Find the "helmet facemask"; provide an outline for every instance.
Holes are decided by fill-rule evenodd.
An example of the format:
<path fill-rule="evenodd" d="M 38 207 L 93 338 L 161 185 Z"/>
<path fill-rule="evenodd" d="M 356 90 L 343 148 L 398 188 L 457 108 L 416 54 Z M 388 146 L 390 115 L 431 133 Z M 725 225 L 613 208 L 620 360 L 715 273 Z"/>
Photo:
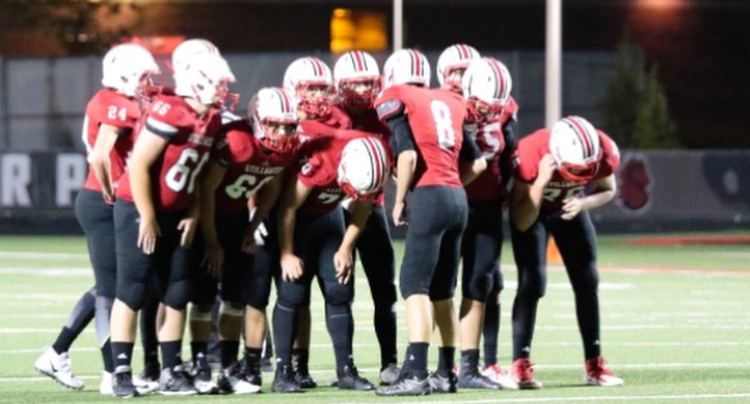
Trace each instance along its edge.
<path fill-rule="evenodd" d="M 462 92 L 462 78 L 468 66 L 468 62 L 464 64 L 456 65 L 451 67 L 447 69 L 443 77 L 443 87 L 451 91 L 461 94 Z"/>
<path fill-rule="evenodd" d="M 269 150 L 276 153 L 286 153 L 293 149 L 297 144 L 298 140 L 297 131 L 297 121 L 286 121 L 270 118 L 264 119 L 258 119 L 255 131 L 256 135 L 259 139 L 262 145 Z"/>
<path fill-rule="evenodd" d="M 379 76 L 374 78 L 356 78 L 341 80 L 339 84 L 339 95 L 346 106 L 352 109 L 368 109 L 373 107 L 375 99 L 381 91 L 381 80 Z"/>
<path fill-rule="evenodd" d="M 335 93 L 333 87 L 330 83 L 322 82 L 304 82 L 297 85 L 295 89 L 295 97 L 298 103 L 297 109 L 305 112 L 307 119 L 315 119 L 329 116 L 331 112 L 331 106 Z"/>
<path fill-rule="evenodd" d="M 469 112 L 468 116 L 468 120 L 473 123 L 480 123 L 493 121 L 501 116 L 504 110 L 504 105 L 489 103 L 476 97 L 469 97 L 467 104 Z"/>

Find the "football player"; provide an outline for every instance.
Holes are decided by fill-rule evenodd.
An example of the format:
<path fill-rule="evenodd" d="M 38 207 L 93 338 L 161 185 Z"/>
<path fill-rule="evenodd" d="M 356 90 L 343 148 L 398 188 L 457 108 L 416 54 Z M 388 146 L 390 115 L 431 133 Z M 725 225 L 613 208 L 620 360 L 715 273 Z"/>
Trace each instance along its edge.
<path fill-rule="evenodd" d="M 395 284 L 395 257 L 386 215 L 384 191 L 375 197 L 373 209 L 366 226 L 359 238 L 356 246 L 367 278 L 374 304 L 374 325 L 380 348 L 381 367 L 380 378 L 381 384 L 392 384 L 396 379 L 400 370 L 397 365 L 397 326 L 395 306 L 397 298 L 397 292 Z M 334 67 L 334 80 L 341 106 L 351 119 L 353 129 L 384 135 L 386 142 L 390 136 L 390 130 L 380 121 L 374 108 L 374 101 L 381 90 L 382 77 L 376 60 L 368 53 L 361 51 L 350 51 L 339 57 Z M 344 211 L 347 222 L 350 217 L 349 209 Z"/>
<path fill-rule="evenodd" d="M 109 335 L 109 317 L 115 295 L 116 267 L 113 209 L 116 182 L 125 170 L 126 159 L 133 146 L 133 131 L 141 114 L 138 98 L 149 83 L 150 76 L 159 73 L 159 69 L 151 53 L 140 45 L 124 44 L 113 47 L 103 58 L 102 87 L 87 104 L 83 130 L 83 137 L 90 165 L 88 177 L 76 197 L 75 212 L 78 220 L 86 235 L 90 259 L 95 277 L 95 286 L 82 297 L 76 305 L 67 324 L 62 330 L 55 343 L 36 361 L 35 366 L 38 371 L 51 377 L 66 387 L 80 389 L 84 387 L 84 382 L 72 374 L 68 352 L 69 347 L 95 314 L 97 334 L 104 364 L 104 370 L 99 393 L 107 395 L 112 394 L 112 381 L 113 363 Z"/>
<path fill-rule="evenodd" d="M 394 223 L 399 226 L 409 223 L 399 285 L 407 306 L 407 322 L 410 342 L 399 378 L 393 385 L 379 388 L 376 394 L 389 396 L 428 394 L 432 392 L 456 392 L 456 376 L 453 370 L 457 327 L 456 313 L 452 303 L 460 254 L 460 242 L 467 220 L 468 210 L 464 185 L 469 183 L 486 168 L 486 162 L 470 137 L 463 134 L 463 126 L 467 113 L 465 101 L 456 93 L 442 89 L 429 90 L 430 64 L 422 53 L 412 49 L 405 49 L 396 52 L 389 57 L 384 66 L 385 89 L 376 101 L 378 116 L 387 123 L 393 136 L 394 151 L 397 156 L 397 189 L 392 216 Z M 427 357 L 430 338 L 435 324 L 439 329 L 439 369 L 428 378 Z M 465 171 L 459 171 L 459 156 L 471 163 Z M 406 195 L 411 188 L 409 218 L 406 217 Z"/>
<path fill-rule="evenodd" d="M 510 95 L 512 82 L 508 69 L 500 62 L 491 58 L 473 60 L 463 75 L 462 92 L 469 109 L 469 121 L 473 123 L 476 142 L 489 167 L 474 181 L 466 187 L 469 206 L 469 218 L 462 242 L 463 269 L 462 274 L 462 300 L 459 314 L 461 334 L 461 363 L 458 382 L 460 388 L 518 388 L 502 372 L 496 364 L 497 348 L 497 332 L 499 324 L 499 293 L 502 289 L 502 279 L 499 266 L 503 238 L 502 229 L 502 205 L 508 196 L 507 185 L 512 174 L 512 156 L 515 149 L 516 113 L 518 108 Z M 490 345 L 490 350 L 485 349 L 485 362 L 495 365 L 489 369 L 501 371 L 491 378 L 478 372 L 480 338 L 484 321 L 495 324 L 495 333 L 485 340 L 485 346 Z M 489 313 L 491 317 L 486 316 L 485 304 L 489 299 L 493 300 L 495 310 Z"/>
<path fill-rule="evenodd" d="M 271 266 L 253 267 L 252 260 L 255 231 L 277 201 L 285 168 L 297 163 L 297 125 L 299 120 L 295 105 L 283 90 L 276 88 L 263 88 L 255 95 L 248 105 L 248 118 L 224 125 L 223 136 L 218 145 L 216 159 L 211 161 L 201 191 L 201 217 L 206 263 L 211 275 L 218 275 L 221 279 L 221 303 L 218 322 L 222 369 L 219 379 L 219 389 L 224 393 L 245 394 L 259 392 L 261 383 L 260 359 L 265 329 L 265 309 L 268 303 L 271 283 Z M 197 303 L 210 306 L 216 294 L 216 277 L 202 276 L 201 289 L 196 291 Z M 245 366 L 237 361 L 243 314 L 245 322 Z M 256 209 L 250 222 L 249 202 L 253 197 Z"/>
<path fill-rule="evenodd" d="M 481 55 L 474 47 L 464 44 L 454 44 L 445 49 L 439 56 L 437 66 L 437 76 L 440 87 L 460 94 L 462 91 L 462 78 L 464 73 L 472 61 L 480 59 Z"/>
<path fill-rule="evenodd" d="M 336 129 L 348 129 L 352 126 L 349 118 L 341 108 L 333 104 L 335 91 L 332 73 L 327 64 L 315 57 L 303 57 L 295 60 L 286 69 L 283 80 L 283 86 L 286 92 L 294 98 L 300 119 L 301 140 L 322 136 Z M 316 388 L 317 384 L 309 373 L 310 319 L 309 306 L 299 311 L 292 360 L 293 371 L 298 385 L 303 388 Z M 266 245 L 256 253 L 256 265 L 272 265 L 277 267 L 279 262 L 278 239 L 276 228 L 278 223 L 277 216 L 272 213 L 267 228 L 268 233 Z"/>
<path fill-rule="evenodd" d="M 277 297 L 273 321 L 274 339 L 276 343 L 277 367 L 272 389 L 278 392 L 296 392 L 300 390 L 291 368 L 291 351 L 297 312 L 309 306 L 312 279 L 316 276 L 325 300 L 326 325 L 334 348 L 339 389 L 356 390 L 372 390 L 374 386 L 359 375 L 354 363 L 352 350 L 354 325 L 351 306 L 354 295 L 352 251 L 357 238 L 365 224 L 372 206 L 372 198 L 382 187 L 390 170 L 387 148 L 381 140 L 364 132 L 339 130 L 335 133 L 310 140 L 304 145 L 305 161 L 298 173 L 285 187 L 279 211 L 278 225 L 281 273 L 277 282 Z M 346 227 L 339 203 L 347 196 L 353 199 L 351 223 Z"/>
<path fill-rule="evenodd" d="M 166 306 L 163 322 L 158 331 L 163 367 L 160 379 L 160 393 L 167 395 L 191 395 L 197 392 L 192 381 L 182 368 L 181 349 L 186 306 L 190 297 L 189 272 L 191 261 L 195 259 L 189 248 L 197 225 L 198 205 L 194 197 L 200 172 L 208 160 L 210 152 L 221 125 L 219 109 L 230 96 L 227 85 L 235 80 L 225 60 L 218 55 L 207 54 L 194 57 L 182 68 L 174 70 L 175 95 L 160 95 L 154 98 L 139 127 L 128 171 L 120 178 L 114 214 L 117 239 L 116 247 L 118 271 L 116 300 L 112 310 L 112 346 L 115 363 L 114 394 L 128 398 L 137 394 L 132 381 L 131 365 L 136 316 L 144 301 L 147 280 L 153 271 L 159 279 L 161 302 Z"/>
<path fill-rule="evenodd" d="M 552 235 L 559 249 L 574 292 L 579 329 L 583 340 L 585 364 L 584 381 L 588 385 L 611 386 L 621 385 L 624 381 L 617 377 L 605 366 L 600 347 L 600 320 L 598 296 L 598 276 L 596 266 L 596 234 L 588 212 L 612 200 L 616 190 L 615 171 L 619 165 L 620 158 L 617 146 L 609 137 L 582 117 L 570 116 L 560 120 L 551 129 L 541 129 L 520 140 L 517 148 L 511 204 L 512 243 L 518 271 L 518 288 L 513 307 L 513 363 L 509 374 L 522 389 L 539 389 L 543 384 L 534 378 L 530 355 L 538 301 L 544 295 L 546 286 L 546 255 L 548 236 Z M 589 186 L 592 192 L 582 192 Z"/>

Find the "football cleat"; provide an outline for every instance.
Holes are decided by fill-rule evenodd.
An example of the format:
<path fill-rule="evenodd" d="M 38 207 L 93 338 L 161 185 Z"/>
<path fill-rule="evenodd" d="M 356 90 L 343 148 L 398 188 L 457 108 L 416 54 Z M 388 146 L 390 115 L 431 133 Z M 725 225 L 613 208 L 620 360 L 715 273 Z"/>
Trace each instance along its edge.
<path fill-rule="evenodd" d="M 159 394 L 170 396 L 188 396 L 198 394 L 198 391 L 195 387 L 188 373 L 184 371 L 182 366 L 178 365 L 173 368 L 167 368 L 163 369 L 160 376 L 159 389 Z"/>
<path fill-rule="evenodd" d="M 152 393 L 159 389 L 159 383 L 161 371 L 159 361 L 155 362 L 150 362 L 145 364 L 144 368 L 140 374 L 133 377 L 133 382 L 139 394 L 144 395 Z"/>
<path fill-rule="evenodd" d="M 110 396 L 114 395 L 113 388 L 113 377 L 112 373 L 103 370 L 101 380 L 99 388 L 100 395 Z"/>
<path fill-rule="evenodd" d="M 496 364 L 486 366 L 482 372 L 483 375 L 489 378 L 502 386 L 502 389 L 509 390 L 518 390 L 519 388 L 518 384 L 513 381 L 510 376 L 505 374 L 500 366 Z"/>
<path fill-rule="evenodd" d="M 532 364 L 529 358 L 520 358 L 515 360 L 511 366 L 510 375 L 511 380 L 515 382 L 519 387 L 519 389 L 539 389 L 542 387 L 542 383 L 533 378 L 533 369 Z"/>
<path fill-rule="evenodd" d="M 607 387 L 614 387 L 624 384 L 624 380 L 616 376 L 606 367 L 603 357 L 599 356 L 587 360 L 585 363 L 585 369 L 584 380 L 587 385 Z"/>
<path fill-rule="evenodd" d="M 217 384 L 220 392 L 226 394 L 233 394 L 238 395 L 253 394 L 261 392 L 261 388 L 260 385 L 255 384 L 248 380 L 246 375 L 243 371 L 242 362 L 238 362 L 229 367 L 221 370 Z"/>
<path fill-rule="evenodd" d="M 112 376 L 113 378 L 112 387 L 113 395 L 117 397 L 127 398 L 140 395 L 139 394 L 133 383 L 132 373 L 129 366 L 120 366 Z"/>
<path fill-rule="evenodd" d="M 458 376 L 458 387 L 470 389 L 486 389 L 497 390 L 502 388 L 502 386 L 480 372 L 477 368 L 471 367 L 463 367 Z"/>
<path fill-rule="evenodd" d="M 280 393 L 295 393 L 302 392 L 301 387 L 297 383 L 295 379 L 295 375 L 292 371 L 290 366 L 277 366 L 274 380 L 272 384 L 272 391 Z"/>
<path fill-rule="evenodd" d="M 376 395 L 381 396 L 421 396 L 430 394 L 432 392 L 431 385 L 427 377 L 422 378 L 402 371 L 402 372 L 396 382 L 389 386 L 380 386 L 375 392 Z"/>
<path fill-rule="evenodd" d="M 395 383 L 398 379 L 401 370 L 396 363 L 391 363 L 386 367 L 381 370 L 380 375 L 380 385 L 391 385 Z"/>
<path fill-rule="evenodd" d="M 212 378 L 212 371 L 205 356 L 199 356 L 192 370 L 193 385 L 199 394 L 215 394 L 218 390 L 218 389 Z"/>
<path fill-rule="evenodd" d="M 428 381 L 432 392 L 437 393 L 457 393 L 457 382 L 458 382 L 456 373 L 452 370 L 446 375 L 441 372 L 443 371 L 437 371 L 433 373 L 428 377 Z"/>
<path fill-rule="evenodd" d="M 338 379 L 337 388 L 344 390 L 350 390 L 367 391 L 374 390 L 375 386 L 366 379 L 360 376 L 356 367 L 352 365 L 348 365 L 338 372 Z"/>
<path fill-rule="evenodd" d="M 34 365 L 37 371 L 51 378 L 60 384 L 66 387 L 79 390 L 84 388 L 85 384 L 83 381 L 72 373 L 71 360 L 68 352 L 64 352 L 59 355 L 51 346 L 37 359 Z"/>

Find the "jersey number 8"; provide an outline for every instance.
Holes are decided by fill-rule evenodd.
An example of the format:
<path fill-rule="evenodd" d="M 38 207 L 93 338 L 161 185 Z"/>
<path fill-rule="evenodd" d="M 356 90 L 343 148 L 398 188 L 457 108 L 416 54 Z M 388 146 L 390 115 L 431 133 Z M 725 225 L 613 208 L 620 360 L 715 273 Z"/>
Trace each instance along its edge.
<path fill-rule="evenodd" d="M 431 111 L 434 119 L 439 147 L 446 149 L 452 149 L 455 145 L 455 132 L 453 128 L 453 122 L 448 105 L 441 101 L 437 100 L 433 100 L 430 104 Z"/>

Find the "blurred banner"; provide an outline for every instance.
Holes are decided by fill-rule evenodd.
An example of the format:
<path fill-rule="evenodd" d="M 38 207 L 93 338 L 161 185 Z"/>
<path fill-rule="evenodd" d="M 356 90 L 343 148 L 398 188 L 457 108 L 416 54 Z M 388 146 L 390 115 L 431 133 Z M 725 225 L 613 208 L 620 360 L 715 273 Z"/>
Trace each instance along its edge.
<path fill-rule="evenodd" d="M 697 231 L 749 227 L 750 223 L 750 151 L 663 151 L 637 152 L 625 151 L 622 156 L 622 163 L 617 173 L 618 193 L 610 204 L 590 212 L 598 231 L 603 233 L 637 232 Z M 0 233 L 31 234 L 54 233 L 81 233 L 72 211 L 76 193 L 87 175 L 87 163 L 82 153 L 31 152 L 27 153 L 0 153 Z M 389 213 L 394 189 L 391 182 L 387 195 Z M 403 229 L 393 229 L 396 236 L 403 235 Z"/>

